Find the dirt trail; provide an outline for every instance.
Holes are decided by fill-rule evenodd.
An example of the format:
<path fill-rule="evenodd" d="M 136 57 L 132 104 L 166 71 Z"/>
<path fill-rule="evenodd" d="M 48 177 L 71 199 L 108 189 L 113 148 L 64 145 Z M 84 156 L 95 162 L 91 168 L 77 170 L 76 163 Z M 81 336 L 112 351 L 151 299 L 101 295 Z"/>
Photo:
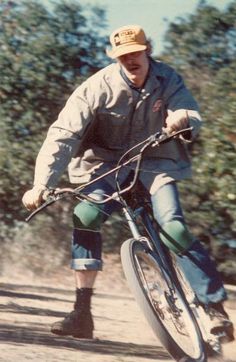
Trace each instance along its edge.
<path fill-rule="evenodd" d="M 119 264 L 116 260 L 109 258 L 105 262 L 104 272 L 100 274 L 97 281 L 93 303 L 93 313 L 95 320 L 95 337 L 93 341 L 77 340 L 71 337 L 58 337 L 50 333 L 50 324 L 62 317 L 71 310 L 74 300 L 74 293 L 73 278 L 69 271 L 61 271 L 60 275 L 46 279 L 37 279 L 29 275 L 24 277 L 22 273 L 18 275 L 17 281 L 6 277 L 2 278 L 0 294 L 0 362 L 23 362 L 27 361 L 44 362 L 58 362 L 62 361 L 73 362 L 83 361 L 90 362 L 148 362 L 154 361 L 169 362 L 173 361 L 161 346 L 146 322 L 128 289 Z M 236 362 L 236 341 L 225 346 L 223 362 Z M 235 298 L 236 292 L 230 291 L 230 299 L 227 303 L 227 310 L 236 324 Z M 211 362 L 216 362 L 215 358 Z"/>

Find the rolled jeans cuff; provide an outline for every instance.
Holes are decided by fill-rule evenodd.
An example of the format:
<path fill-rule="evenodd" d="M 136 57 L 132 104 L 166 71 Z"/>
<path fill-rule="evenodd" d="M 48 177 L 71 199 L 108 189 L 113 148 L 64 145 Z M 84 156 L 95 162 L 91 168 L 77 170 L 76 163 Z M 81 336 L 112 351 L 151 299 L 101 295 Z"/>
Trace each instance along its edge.
<path fill-rule="evenodd" d="M 72 259 L 71 264 L 71 269 L 76 270 L 95 270 L 99 271 L 102 270 L 102 261 L 97 259 L 77 258 L 79 259 Z"/>

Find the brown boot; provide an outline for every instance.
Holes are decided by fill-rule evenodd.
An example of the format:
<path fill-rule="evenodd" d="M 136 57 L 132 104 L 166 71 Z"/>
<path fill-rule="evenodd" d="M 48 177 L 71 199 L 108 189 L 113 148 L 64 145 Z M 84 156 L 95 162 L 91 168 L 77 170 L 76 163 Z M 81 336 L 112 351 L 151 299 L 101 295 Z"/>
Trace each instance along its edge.
<path fill-rule="evenodd" d="M 90 305 L 92 293 L 92 289 L 88 288 L 83 288 L 81 289 L 77 289 L 76 293 L 77 295 L 76 302 L 74 306 L 74 310 L 67 315 L 63 320 L 53 323 L 51 327 L 51 332 L 55 334 L 65 336 L 69 335 L 78 338 L 89 338 L 89 339 L 93 338 L 93 334 L 94 326 L 93 320 L 90 308 Z"/>
<path fill-rule="evenodd" d="M 204 308 L 206 309 L 205 310 L 209 316 L 211 321 L 211 333 L 219 336 L 221 343 L 224 343 L 229 342 L 234 340 L 234 329 L 233 324 L 230 320 L 228 315 L 224 309 L 223 304 L 221 303 L 213 303 Z"/>

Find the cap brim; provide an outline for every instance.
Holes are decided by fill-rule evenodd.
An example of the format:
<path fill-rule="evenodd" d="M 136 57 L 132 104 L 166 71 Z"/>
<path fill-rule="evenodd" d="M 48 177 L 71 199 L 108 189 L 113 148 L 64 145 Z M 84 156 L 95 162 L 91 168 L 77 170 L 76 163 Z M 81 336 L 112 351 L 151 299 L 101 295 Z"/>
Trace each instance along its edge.
<path fill-rule="evenodd" d="M 110 58 L 114 59 L 126 54 L 138 51 L 141 51 L 147 49 L 147 45 L 142 45 L 138 44 L 130 45 L 130 44 L 126 46 L 124 45 L 114 50 L 112 50 L 106 49 L 106 53 Z"/>

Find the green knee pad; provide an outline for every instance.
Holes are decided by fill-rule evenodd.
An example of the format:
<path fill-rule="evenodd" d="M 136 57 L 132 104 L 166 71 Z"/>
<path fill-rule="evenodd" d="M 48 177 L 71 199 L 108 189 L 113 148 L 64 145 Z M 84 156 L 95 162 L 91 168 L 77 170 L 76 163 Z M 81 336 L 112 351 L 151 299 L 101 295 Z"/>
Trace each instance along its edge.
<path fill-rule="evenodd" d="M 73 223 L 75 228 L 84 229 L 88 230 L 99 231 L 101 224 L 103 220 L 103 215 L 102 213 L 103 205 L 95 204 L 91 202 L 89 202 L 85 200 L 85 201 L 80 202 L 74 209 L 73 216 Z"/>
<path fill-rule="evenodd" d="M 177 220 L 173 220 L 169 222 L 164 224 L 160 232 L 160 237 L 161 239 L 167 247 L 175 253 L 177 254 L 182 253 L 188 249 L 192 244 L 193 242 L 193 238 L 191 234 L 189 232 L 185 224 Z"/>

